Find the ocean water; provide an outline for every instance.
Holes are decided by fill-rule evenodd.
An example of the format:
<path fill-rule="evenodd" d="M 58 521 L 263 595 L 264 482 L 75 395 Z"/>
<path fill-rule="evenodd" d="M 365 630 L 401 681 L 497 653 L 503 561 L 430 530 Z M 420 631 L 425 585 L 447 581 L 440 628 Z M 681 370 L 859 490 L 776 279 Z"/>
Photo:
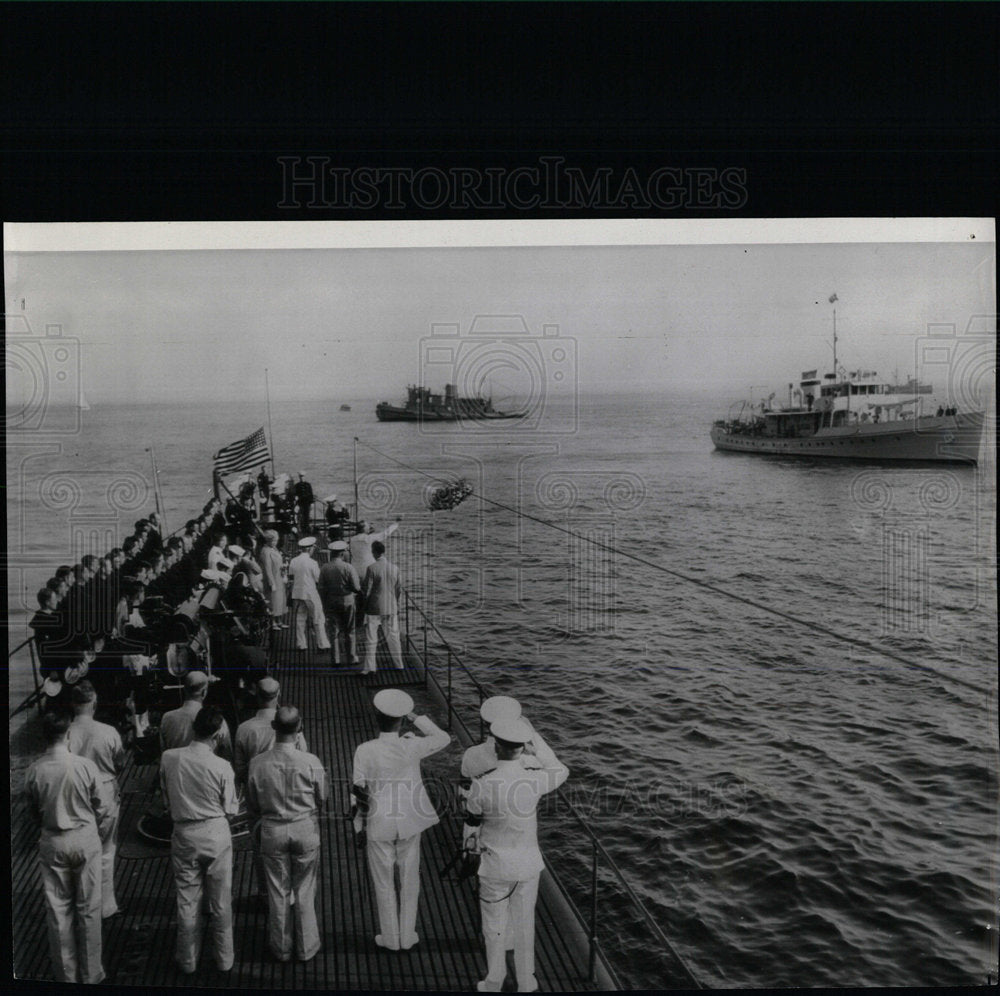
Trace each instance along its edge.
<path fill-rule="evenodd" d="M 353 501 L 355 436 L 361 501 L 369 521 L 402 523 L 389 549 L 407 584 L 468 668 L 495 691 L 514 694 L 572 771 L 567 791 L 684 961 L 705 986 L 736 987 L 983 984 L 997 969 L 997 647 L 995 547 L 995 470 L 990 467 L 898 467 L 769 459 L 713 451 L 707 432 L 726 402 L 676 394 L 557 401 L 541 424 L 501 423 L 482 428 L 377 423 L 371 400 L 272 403 L 277 470 L 305 471 L 320 498 L 332 492 Z M 23 639 L 35 592 L 59 563 L 72 562 L 89 546 L 111 547 L 154 507 L 148 446 L 155 447 L 167 523 L 173 529 L 199 510 L 210 492 L 211 452 L 267 422 L 264 405 L 93 407 L 69 437 L 7 438 L 10 647 Z M 658 987 L 677 979 L 676 966 L 634 916 L 613 875 L 601 869 L 598 936 L 613 965 L 631 987 Z M 592 851 L 565 805 L 550 805 L 541 818 L 543 851 L 586 904 Z M 483 495 L 447 512 L 427 512 L 427 487 L 462 476 Z M 12 703 L 31 688 L 23 660 L 10 673 Z M 475 697 L 456 671 L 455 692 L 473 714 Z"/>

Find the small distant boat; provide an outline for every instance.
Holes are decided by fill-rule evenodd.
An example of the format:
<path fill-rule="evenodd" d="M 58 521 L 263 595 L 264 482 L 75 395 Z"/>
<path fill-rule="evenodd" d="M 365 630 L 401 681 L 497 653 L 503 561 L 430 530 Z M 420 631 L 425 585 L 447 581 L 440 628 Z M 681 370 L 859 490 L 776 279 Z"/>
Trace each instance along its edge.
<path fill-rule="evenodd" d="M 347 404 L 341 404 L 339 408 L 340 411 L 349 411 L 351 410 L 351 406 Z"/>
<path fill-rule="evenodd" d="M 376 405 L 376 415 L 380 421 L 404 421 L 429 422 L 471 420 L 480 421 L 515 419 L 525 417 L 526 412 L 508 413 L 494 410 L 491 397 L 462 398 L 457 395 L 455 385 L 446 384 L 444 394 L 432 394 L 429 388 L 411 385 L 407 387 L 408 395 L 403 405 L 393 405 L 384 401 Z"/>

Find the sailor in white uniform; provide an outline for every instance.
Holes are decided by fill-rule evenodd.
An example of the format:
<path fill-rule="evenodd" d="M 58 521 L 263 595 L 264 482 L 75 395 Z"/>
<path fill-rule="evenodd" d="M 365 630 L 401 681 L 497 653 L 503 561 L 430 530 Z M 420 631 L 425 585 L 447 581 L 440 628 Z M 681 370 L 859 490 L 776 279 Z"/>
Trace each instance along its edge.
<path fill-rule="evenodd" d="M 358 803 L 354 824 L 359 846 L 365 846 L 377 903 L 380 931 L 374 940 L 378 946 L 390 950 L 409 950 L 419 941 L 415 928 L 419 895 L 420 842 L 422 831 L 440 821 L 422 781 L 419 761 L 442 750 L 452 738 L 425 716 L 415 716 L 413 699 L 401 690 L 387 689 L 378 693 L 373 699 L 380 731 L 378 738 L 361 744 L 356 750 L 353 768 L 353 790 Z M 403 717 L 408 718 L 423 735 L 399 735 Z M 394 870 L 397 865 L 400 873 L 400 892 L 398 903 L 394 881 Z"/>
<path fill-rule="evenodd" d="M 461 764 L 461 775 L 463 779 L 474 779 L 497 767 L 497 757 L 494 737 L 488 734 L 482 743 L 470 747 L 464 752 Z M 518 701 L 510 696 L 498 695 L 485 699 L 480 708 L 480 715 L 487 728 L 497 720 L 521 719 L 530 726 Z M 525 767 L 539 767 L 533 756 L 522 756 L 521 760 Z"/>
<path fill-rule="evenodd" d="M 568 778 L 568 771 L 537 732 L 520 719 L 498 720 L 491 725 L 498 760 L 496 769 L 474 779 L 468 796 L 464 846 L 478 846 L 481 856 L 479 872 L 482 927 L 487 952 L 488 976 L 477 984 L 478 990 L 500 992 L 506 975 L 505 951 L 508 922 L 513 922 L 514 959 L 519 992 L 531 992 L 539 988 L 534 973 L 534 912 L 540 876 L 544 863 L 537 843 L 537 805 L 542 796 L 558 788 Z M 522 754 L 533 754 L 542 767 L 528 771 L 521 762 Z"/>
<path fill-rule="evenodd" d="M 330 649 L 330 644 L 327 634 L 325 616 L 317 586 L 320 573 L 319 566 L 311 554 L 316 542 L 315 537 L 305 537 L 298 542 L 301 551 L 289 564 L 289 575 L 293 583 L 292 591 L 293 609 L 296 621 L 296 648 L 300 650 L 308 649 L 308 637 L 306 629 L 307 617 L 312 626 L 319 649 Z"/>

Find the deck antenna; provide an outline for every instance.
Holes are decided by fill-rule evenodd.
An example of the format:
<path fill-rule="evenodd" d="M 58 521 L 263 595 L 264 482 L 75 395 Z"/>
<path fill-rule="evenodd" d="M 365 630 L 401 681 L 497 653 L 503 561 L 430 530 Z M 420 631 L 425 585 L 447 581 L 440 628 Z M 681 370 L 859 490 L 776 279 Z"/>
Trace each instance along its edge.
<path fill-rule="evenodd" d="M 151 444 L 146 450 L 151 456 L 151 461 L 153 481 L 154 498 L 157 515 L 160 521 L 161 529 L 161 535 L 167 535 L 168 531 L 163 504 L 160 493 L 160 488 L 154 448 Z"/>
<path fill-rule="evenodd" d="M 275 476 L 274 452 L 273 439 L 273 432 L 271 420 L 271 413 L 269 393 L 268 369 L 265 367 L 265 383 L 268 423 L 268 432 L 270 444 L 270 452 L 272 472 L 272 480 Z"/>

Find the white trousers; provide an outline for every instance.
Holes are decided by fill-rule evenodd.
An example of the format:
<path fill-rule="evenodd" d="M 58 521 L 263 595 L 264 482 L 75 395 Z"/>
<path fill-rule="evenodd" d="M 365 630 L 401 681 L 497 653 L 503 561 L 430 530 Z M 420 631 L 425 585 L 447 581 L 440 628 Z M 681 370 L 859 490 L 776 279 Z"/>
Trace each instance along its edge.
<path fill-rule="evenodd" d="M 383 946 L 390 948 L 407 948 L 417 942 L 415 927 L 419 896 L 420 832 L 408 838 L 394 841 L 374 841 L 368 838 L 367 853 L 375 894 Z M 398 865 L 400 874 L 400 887 L 398 904 L 394 878 L 394 868 Z"/>
<path fill-rule="evenodd" d="M 232 845 L 230 826 L 224 816 L 194 823 L 175 823 L 171 843 L 171 857 L 176 886 L 178 928 L 176 957 L 181 970 L 190 973 L 196 969 L 201 953 L 203 928 L 202 909 L 202 895 L 207 894 L 210 919 L 210 936 L 213 955 L 217 968 L 226 972 L 234 963 L 232 919 Z"/>
<path fill-rule="evenodd" d="M 506 976 L 505 950 L 508 946 L 508 930 L 512 936 L 518 990 L 524 992 L 534 991 L 537 987 L 534 956 L 534 914 L 540 876 L 536 875 L 529 879 L 517 882 L 480 878 L 480 904 L 483 934 L 486 947 L 488 970 L 487 981 L 499 988 Z"/>
<path fill-rule="evenodd" d="M 372 673 L 376 671 L 376 655 L 379 626 L 383 630 L 391 657 L 396 668 L 402 670 L 404 666 L 401 649 L 397 615 L 393 613 L 382 615 L 366 614 L 366 628 L 364 673 Z"/>
<path fill-rule="evenodd" d="M 320 850 L 320 840 L 317 823 L 313 818 L 286 823 L 261 825 L 260 856 L 263 867 L 268 899 L 268 939 L 272 952 L 281 960 L 290 959 L 294 945 L 296 957 L 304 961 L 313 958 L 320 949 L 320 937 L 315 908 L 315 899 Z M 294 907 L 290 903 L 294 895 Z"/>
<path fill-rule="evenodd" d="M 322 606 L 318 601 L 299 599 L 293 599 L 293 606 L 296 622 L 296 649 L 304 650 L 309 647 L 306 625 L 307 619 L 311 623 L 319 649 L 331 649 L 326 629 L 326 621 Z"/>
<path fill-rule="evenodd" d="M 50 948 L 56 978 L 58 982 L 97 984 L 105 978 L 102 961 L 101 904 L 101 843 L 94 825 L 80 829 L 58 832 L 43 831 L 39 844 L 39 863 L 46 904 L 46 917 Z"/>

